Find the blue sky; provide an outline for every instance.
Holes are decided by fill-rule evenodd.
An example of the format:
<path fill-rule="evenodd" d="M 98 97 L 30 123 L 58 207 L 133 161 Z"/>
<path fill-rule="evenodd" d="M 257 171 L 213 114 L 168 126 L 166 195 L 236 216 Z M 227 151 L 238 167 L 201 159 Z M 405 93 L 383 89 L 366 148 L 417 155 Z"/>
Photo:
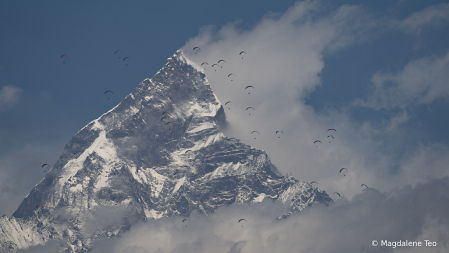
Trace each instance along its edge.
<path fill-rule="evenodd" d="M 181 1 L 136 1 L 132 3 L 120 1 L 72 2 L 50 1 L 24 3 L 15 1 L 0 1 L 0 46 L 0 184 L 2 205 L 0 213 L 11 215 L 23 198 L 45 176 L 41 164 L 56 162 L 64 146 L 78 130 L 116 105 L 144 79 L 152 77 L 176 50 L 182 48 L 188 58 L 197 63 L 207 61 L 211 64 L 223 57 L 227 62 L 222 71 L 205 70 L 206 76 L 221 103 L 232 100 L 234 108 L 225 110 L 231 126 L 224 133 L 264 150 L 283 174 L 290 173 L 301 181 L 319 181 L 319 187 L 329 192 L 338 191 L 348 203 L 344 208 L 350 209 L 361 194 L 360 184 L 364 183 L 375 189 L 377 194 L 397 194 L 397 188 L 429 186 L 428 180 L 439 180 L 449 175 L 449 134 L 448 127 L 449 65 L 449 3 L 445 1 L 361 1 L 199 1 L 192 3 Z M 328 127 L 338 129 L 331 144 L 326 141 Z M 254 92 L 249 96 L 241 87 L 255 85 Z M 232 71 L 237 75 L 232 84 L 224 76 Z M 249 118 L 244 109 L 252 105 L 256 110 Z M 250 133 L 253 129 L 261 132 L 260 138 L 254 140 Z M 344 178 L 337 173 L 342 166 L 349 169 Z M 284 130 L 282 138 L 277 139 L 273 131 Z M 200 45 L 202 53 L 194 54 L 191 49 Z M 243 60 L 237 55 L 242 49 L 247 52 Z M 312 142 L 321 139 L 324 144 L 317 147 Z M 120 48 L 124 55 L 113 55 Z M 104 95 L 105 90 L 112 90 L 114 94 Z M 61 54 L 67 54 L 70 58 L 60 59 Z"/>

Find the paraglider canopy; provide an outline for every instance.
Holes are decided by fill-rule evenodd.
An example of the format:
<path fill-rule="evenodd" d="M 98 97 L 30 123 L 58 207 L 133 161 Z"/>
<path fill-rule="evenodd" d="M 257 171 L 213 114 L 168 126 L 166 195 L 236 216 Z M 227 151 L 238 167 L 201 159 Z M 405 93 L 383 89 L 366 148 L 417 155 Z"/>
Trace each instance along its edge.
<path fill-rule="evenodd" d="M 109 92 L 112 94 L 114 93 L 110 90 L 108 90 L 103 93 L 106 94 Z M 109 100 L 109 97 L 108 98 Z"/>
<path fill-rule="evenodd" d="M 238 222 L 239 223 L 242 221 L 246 221 L 246 219 L 239 219 Z"/>
<path fill-rule="evenodd" d="M 277 129 L 276 134 L 281 133 L 283 134 L 283 131 L 279 130 L 278 131 Z M 277 137 L 280 138 L 280 136 Z"/>
<path fill-rule="evenodd" d="M 198 47 L 194 47 L 192 51 L 193 51 L 196 53 L 194 54 L 198 54 L 195 52 L 201 51 L 202 50 Z M 195 51 L 195 50 L 196 50 L 197 51 Z"/>
<path fill-rule="evenodd" d="M 258 133 L 260 136 L 260 132 L 256 131 L 252 131 L 251 134 L 256 133 Z M 253 138 L 256 139 L 256 138 L 257 137 Z"/>
<path fill-rule="evenodd" d="M 51 166 L 49 164 L 43 164 L 42 167 L 44 167 L 46 165 L 49 167 Z"/>
<path fill-rule="evenodd" d="M 63 58 L 65 56 L 67 59 L 68 57 L 68 55 L 64 54 L 60 56 L 62 57 L 61 58 Z M 65 63 L 65 61 L 62 62 Z"/>
<path fill-rule="evenodd" d="M 318 182 L 314 181 L 313 181 L 309 184 L 317 183 L 318 185 Z"/>
<path fill-rule="evenodd" d="M 116 54 L 119 52 L 124 53 L 120 50 L 117 50 L 113 53 Z M 120 57 L 121 56 L 117 57 L 120 58 Z"/>
<path fill-rule="evenodd" d="M 232 101 L 229 101 L 224 104 L 226 105 L 230 103 L 232 103 Z M 229 107 L 228 109 L 230 109 Z"/>

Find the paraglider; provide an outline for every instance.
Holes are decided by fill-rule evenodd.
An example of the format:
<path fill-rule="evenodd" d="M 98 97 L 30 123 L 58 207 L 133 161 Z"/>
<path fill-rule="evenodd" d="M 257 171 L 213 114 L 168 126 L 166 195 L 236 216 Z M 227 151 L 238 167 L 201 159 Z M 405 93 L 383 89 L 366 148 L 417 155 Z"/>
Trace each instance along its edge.
<path fill-rule="evenodd" d="M 209 65 L 207 62 L 204 62 L 200 65 L 203 66 L 204 64 Z"/>
<path fill-rule="evenodd" d="M 126 57 L 122 60 L 124 61 L 129 58 L 131 57 Z M 127 63 L 126 66 L 128 66 Z"/>
<path fill-rule="evenodd" d="M 161 121 L 166 118 L 169 116 L 165 116 L 161 118 Z"/>
<path fill-rule="evenodd" d="M 314 141 L 314 145 L 316 143 L 318 143 L 322 144 L 322 142 L 318 140 Z M 318 147 L 318 145 L 315 146 Z"/>
<path fill-rule="evenodd" d="M 335 131 L 336 133 L 336 130 L 332 128 L 327 130 L 328 131 Z"/>
<path fill-rule="evenodd" d="M 318 185 L 318 182 L 314 181 L 313 181 L 309 184 L 317 183 Z"/>
<path fill-rule="evenodd" d="M 202 50 L 198 47 L 194 47 L 192 51 L 196 52 L 195 53 L 196 55 L 199 50 L 200 51 Z M 195 51 L 196 49 L 197 51 Z"/>
<path fill-rule="evenodd" d="M 227 77 L 230 77 L 232 75 L 237 76 L 233 73 L 231 73 L 227 75 L 229 76 Z M 231 81 L 233 81 L 232 78 Z"/>
<path fill-rule="evenodd" d="M 187 150 L 185 153 L 185 154 L 189 152 L 191 152 L 191 150 Z"/>
<path fill-rule="evenodd" d="M 249 88 L 253 88 L 254 90 L 254 87 L 250 85 L 248 86 L 246 86 L 245 90 Z M 250 92 L 247 93 L 250 94 Z"/>
<path fill-rule="evenodd" d="M 229 103 L 233 103 L 230 101 L 226 102 L 225 105 L 227 105 Z M 229 107 L 228 109 L 230 109 Z"/>
<path fill-rule="evenodd" d="M 239 54 L 239 55 L 246 54 L 246 52 L 245 51 L 241 51 Z M 243 57 L 242 58 L 243 60 Z"/>
<path fill-rule="evenodd" d="M 258 133 L 260 136 L 260 132 L 256 131 L 252 131 L 251 134 L 256 133 Z M 256 139 L 255 137 L 254 139 Z"/>
<path fill-rule="evenodd" d="M 187 221 L 191 222 L 190 221 L 190 220 L 186 218 L 187 219 L 182 220 L 182 222 Z M 187 223 L 186 226 L 187 228 Z"/>
<path fill-rule="evenodd" d="M 65 56 L 67 59 L 68 57 L 68 55 L 64 54 L 60 56 L 62 57 L 61 58 L 63 58 Z M 65 61 L 62 62 L 65 63 Z"/>
<path fill-rule="evenodd" d="M 42 205 L 37 205 L 36 208 L 40 207 L 43 208 L 45 207 Z"/>
<path fill-rule="evenodd" d="M 362 184 L 361 186 L 365 186 L 366 188 L 365 189 L 369 188 L 368 187 L 366 184 Z M 363 190 L 362 189 L 362 191 L 363 191 Z"/>
<path fill-rule="evenodd" d="M 346 170 L 347 172 L 347 169 L 345 168 L 341 168 L 340 171 L 341 174 L 342 172 L 342 170 Z M 345 174 L 344 175 L 345 177 Z"/>
<path fill-rule="evenodd" d="M 238 222 L 239 224 L 241 221 L 245 221 L 246 223 L 246 219 L 239 219 Z M 243 225 L 242 226 L 243 228 Z"/>
<path fill-rule="evenodd" d="M 108 90 L 103 93 L 106 94 L 109 92 L 112 94 L 114 93 L 110 90 Z M 109 97 L 108 98 L 109 100 Z"/>
<path fill-rule="evenodd" d="M 48 164 L 44 164 L 41 166 L 42 168 L 46 165 L 49 167 L 51 166 Z"/>
<path fill-rule="evenodd" d="M 247 106 L 246 111 L 249 109 L 252 109 L 254 111 L 256 110 L 252 107 L 248 107 Z M 251 115 L 250 113 L 249 115 Z"/>
<path fill-rule="evenodd" d="M 173 126 L 174 124 L 175 123 L 171 121 L 169 122 L 168 122 L 164 125 L 167 125 L 171 123 L 172 123 Z"/>
<path fill-rule="evenodd" d="M 283 131 L 279 130 L 278 131 L 277 129 L 276 134 L 281 133 L 283 134 Z M 277 137 L 280 138 L 280 136 Z"/>
<path fill-rule="evenodd" d="M 164 115 L 165 113 L 169 114 L 169 112 L 165 111 L 161 114 Z"/>
<path fill-rule="evenodd" d="M 218 64 L 214 64 L 213 63 L 212 68 L 215 66 L 220 66 Z M 216 69 L 215 70 L 216 72 Z"/>
<path fill-rule="evenodd" d="M 342 196 L 337 192 L 332 193 L 335 194 L 336 194 L 340 197 Z"/>
<path fill-rule="evenodd" d="M 225 60 L 224 60 L 219 60 L 218 63 L 223 62 L 227 63 L 226 62 Z"/>
<path fill-rule="evenodd" d="M 120 52 L 124 53 L 120 50 L 117 50 L 113 53 L 116 54 L 118 53 L 116 52 Z M 120 58 L 120 57 L 121 56 L 117 57 Z"/>

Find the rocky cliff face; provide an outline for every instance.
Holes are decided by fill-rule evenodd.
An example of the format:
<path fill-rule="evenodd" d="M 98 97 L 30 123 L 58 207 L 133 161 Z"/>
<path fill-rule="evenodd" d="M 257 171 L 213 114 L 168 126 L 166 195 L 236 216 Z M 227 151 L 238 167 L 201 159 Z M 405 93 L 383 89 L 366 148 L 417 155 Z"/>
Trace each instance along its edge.
<path fill-rule="evenodd" d="M 0 219 L 0 234 L 1 252 L 10 252 L 33 245 L 42 244 L 51 239 L 61 239 L 64 245 L 61 249 L 70 252 L 84 252 L 90 250 L 94 241 L 116 235 L 129 229 L 131 225 L 139 221 L 177 215 L 189 216 L 194 209 L 207 215 L 214 212 L 217 207 L 234 203 L 259 202 L 267 198 L 284 203 L 294 211 L 300 211 L 314 202 L 328 204 L 333 200 L 324 192 L 308 184 L 280 174 L 264 151 L 255 149 L 242 143 L 237 139 L 225 137 L 216 126 L 227 124 L 223 108 L 212 91 L 201 69 L 183 56 L 179 50 L 153 78 L 145 80 L 117 106 L 79 131 L 66 146 L 62 155 L 51 170 L 23 201 L 11 219 L 4 216 Z"/>

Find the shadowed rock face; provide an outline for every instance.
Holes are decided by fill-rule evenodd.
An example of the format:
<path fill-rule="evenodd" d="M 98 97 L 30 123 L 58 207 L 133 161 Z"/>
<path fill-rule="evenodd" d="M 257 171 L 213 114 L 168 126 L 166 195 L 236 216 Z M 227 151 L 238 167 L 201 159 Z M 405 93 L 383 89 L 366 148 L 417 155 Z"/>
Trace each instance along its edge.
<path fill-rule="evenodd" d="M 68 251 L 82 252 L 90 249 L 96 240 L 113 236 L 125 231 L 136 221 L 177 215 L 189 216 L 193 210 L 208 214 L 213 213 L 217 207 L 234 203 L 259 202 L 266 198 L 284 203 L 291 207 L 291 211 L 299 211 L 315 202 L 327 204 L 333 201 L 326 193 L 288 176 L 282 177 L 265 152 L 250 147 L 233 138 L 226 138 L 216 126 L 225 127 L 226 117 L 223 108 L 212 91 L 200 68 L 189 63 L 179 50 L 152 79 L 146 79 L 118 105 L 82 129 L 70 140 L 56 164 L 46 176 L 23 201 L 11 218 L 0 219 L 0 227 L 14 222 L 26 225 L 38 239 L 21 243 L 9 239 L 12 235 L 1 234 L 5 239 L 1 246 L 15 249 L 43 243 L 51 239 L 63 239 Z"/>

